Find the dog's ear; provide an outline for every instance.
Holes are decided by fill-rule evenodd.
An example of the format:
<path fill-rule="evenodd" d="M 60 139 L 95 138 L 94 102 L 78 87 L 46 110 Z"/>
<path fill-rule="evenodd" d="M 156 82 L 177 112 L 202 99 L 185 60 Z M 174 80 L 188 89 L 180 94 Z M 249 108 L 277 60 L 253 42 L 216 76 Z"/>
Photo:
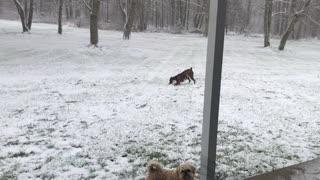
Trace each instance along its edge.
<path fill-rule="evenodd" d="M 152 160 L 147 163 L 147 168 L 149 172 L 158 171 L 162 169 L 161 164 L 160 166 L 159 162 Z"/>
<path fill-rule="evenodd" d="M 196 170 L 195 167 L 191 165 L 191 170 L 194 175 Z"/>

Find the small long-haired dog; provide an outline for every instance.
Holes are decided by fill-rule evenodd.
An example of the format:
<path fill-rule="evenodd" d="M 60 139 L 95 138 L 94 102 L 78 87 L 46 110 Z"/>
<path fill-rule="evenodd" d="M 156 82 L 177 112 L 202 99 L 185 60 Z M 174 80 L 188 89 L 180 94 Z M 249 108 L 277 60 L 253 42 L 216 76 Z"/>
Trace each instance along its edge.
<path fill-rule="evenodd" d="M 194 180 L 195 174 L 195 168 L 189 163 L 183 163 L 179 165 L 176 169 L 168 169 L 162 168 L 162 166 L 156 161 L 152 160 L 148 162 L 147 165 L 148 172 L 146 177 L 145 180 Z"/>
<path fill-rule="evenodd" d="M 193 76 L 194 74 L 193 69 L 192 71 L 192 66 L 191 68 L 186 70 L 179 74 L 173 77 L 170 77 L 169 82 L 169 84 L 172 84 L 174 80 L 175 81 L 177 82 L 173 85 L 179 85 L 179 84 L 187 79 L 188 79 L 190 84 L 191 81 L 192 79 L 195 85 L 196 82 Z"/>

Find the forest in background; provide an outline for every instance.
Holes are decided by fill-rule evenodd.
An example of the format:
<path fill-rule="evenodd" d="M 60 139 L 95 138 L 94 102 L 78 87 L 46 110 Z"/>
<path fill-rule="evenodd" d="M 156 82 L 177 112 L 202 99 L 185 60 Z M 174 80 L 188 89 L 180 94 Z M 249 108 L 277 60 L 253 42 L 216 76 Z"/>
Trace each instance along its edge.
<path fill-rule="evenodd" d="M 62 35 L 62 24 L 67 23 L 79 27 L 90 27 L 90 45 L 98 46 L 98 29 L 117 30 L 123 30 L 123 39 L 129 39 L 132 31 L 139 32 L 149 31 L 154 32 L 160 32 L 181 33 L 186 32 L 203 34 L 206 37 L 208 33 L 209 11 L 210 0 L 14 0 L 10 1 L 0 1 L 0 14 L 2 19 L 18 19 L 18 13 L 22 24 L 23 33 L 31 30 L 32 22 L 58 23 L 58 33 Z M 264 47 L 271 46 L 270 37 L 281 38 L 278 49 L 283 51 L 288 39 L 316 38 L 320 39 L 320 0 L 227 0 L 227 7 L 225 27 L 225 33 L 229 32 L 247 35 L 264 33 Z"/>
<path fill-rule="evenodd" d="M 204 33 L 207 22 L 205 16 L 208 6 L 209 0 L 143 0 L 138 5 L 136 12 L 136 16 L 133 26 L 133 31 L 160 31 L 178 33 L 183 31 L 188 32 L 193 32 Z M 266 0 L 228 0 L 226 32 L 234 32 L 242 34 L 259 33 L 263 33 L 264 4 Z M 99 23 L 99 29 L 118 30 L 122 30 L 125 21 L 123 13 L 120 5 L 133 0 L 100 0 Z M 83 0 L 64 0 L 63 11 L 63 22 L 72 23 L 79 27 L 89 27 L 89 11 L 85 6 Z M 304 0 L 273 0 L 272 28 L 271 35 L 280 37 L 286 29 L 290 18 L 289 14 L 292 1 L 304 2 Z M 58 15 L 58 0 L 34 0 L 34 22 L 57 23 Z M 295 31 L 293 34 L 293 39 L 316 37 L 320 38 L 320 8 L 316 11 L 312 12 L 313 19 L 306 17 L 295 26 Z M 3 19 L 19 19 L 16 8 L 12 0 L 4 1 L 0 1 L 0 17 Z M 21 4 L 28 7 L 28 0 L 21 0 Z"/>

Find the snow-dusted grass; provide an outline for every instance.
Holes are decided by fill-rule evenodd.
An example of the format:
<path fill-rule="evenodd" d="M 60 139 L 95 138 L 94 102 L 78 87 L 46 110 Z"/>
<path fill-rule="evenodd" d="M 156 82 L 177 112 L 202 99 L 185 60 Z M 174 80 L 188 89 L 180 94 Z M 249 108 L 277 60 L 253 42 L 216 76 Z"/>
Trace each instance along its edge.
<path fill-rule="evenodd" d="M 173 35 L 158 33 L 133 33 L 131 41 L 123 41 L 121 32 L 100 31 L 100 48 L 87 48 L 89 30 L 65 27 L 63 36 L 56 34 L 57 26 L 44 24 L 33 24 L 32 34 L 20 34 L 20 22 L 0 21 L 0 178 L 41 179 L 142 179 L 145 173 L 145 163 L 150 159 L 155 158 L 168 167 L 174 167 L 179 163 L 186 160 L 192 162 L 199 168 L 200 161 L 201 126 L 203 109 L 206 47 L 206 38 L 194 35 Z M 314 158 L 320 156 L 320 99 L 319 95 L 320 83 L 320 41 L 313 41 L 290 42 L 286 51 L 280 52 L 273 48 L 261 48 L 262 38 L 227 36 L 224 60 L 219 135 L 218 162 L 218 171 L 221 176 L 234 176 L 240 179 L 244 177 Z M 196 85 L 186 83 L 177 87 L 168 85 L 169 77 L 191 66 L 195 70 Z"/>

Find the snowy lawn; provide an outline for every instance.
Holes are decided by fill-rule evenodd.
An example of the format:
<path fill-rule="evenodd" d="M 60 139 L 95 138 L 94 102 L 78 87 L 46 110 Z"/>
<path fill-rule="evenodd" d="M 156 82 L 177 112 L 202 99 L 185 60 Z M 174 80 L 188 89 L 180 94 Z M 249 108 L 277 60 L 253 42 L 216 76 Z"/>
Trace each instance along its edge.
<path fill-rule="evenodd" d="M 190 161 L 199 168 L 202 114 L 203 109 L 206 48 L 206 39 L 196 35 L 175 35 L 156 33 L 134 33 L 130 41 L 121 40 L 122 32 L 100 31 L 100 48 L 88 48 L 89 30 L 64 27 L 64 35 L 56 35 L 56 25 L 33 24 L 32 34 L 21 34 L 19 22 L 0 20 L 0 171 L 0 178 L 37 179 L 142 179 L 145 173 L 145 163 L 150 159 L 157 159 L 168 167 L 174 167 L 182 161 Z M 320 41 L 289 42 L 286 51 L 280 52 L 273 48 L 262 48 L 262 39 L 252 37 L 226 36 L 219 133 L 218 172 L 221 177 L 232 176 L 238 179 L 307 160 L 320 156 Z M 180 86 L 168 86 L 169 77 L 191 66 L 195 70 L 196 85 L 185 83 Z"/>

